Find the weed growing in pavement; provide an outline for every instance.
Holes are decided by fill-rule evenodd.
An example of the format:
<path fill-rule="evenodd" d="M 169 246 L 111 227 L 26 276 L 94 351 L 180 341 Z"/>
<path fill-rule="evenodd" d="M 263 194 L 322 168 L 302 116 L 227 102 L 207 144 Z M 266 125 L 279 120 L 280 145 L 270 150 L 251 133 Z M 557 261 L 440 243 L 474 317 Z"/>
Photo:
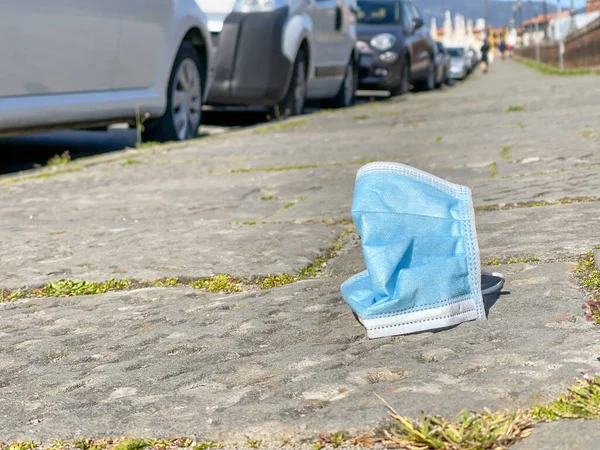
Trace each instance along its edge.
<path fill-rule="evenodd" d="M 436 138 L 436 143 L 438 143 L 442 142 L 443 138 L 443 136 L 439 136 L 437 137 Z"/>
<path fill-rule="evenodd" d="M 420 124 L 418 122 L 415 122 L 407 124 L 407 126 L 411 127 L 411 128 L 415 129 L 419 128 Z"/>
<path fill-rule="evenodd" d="M 568 390 L 568 394 L 561 395 L 556 401 L 544 406 L 533 407 L 531 411 L 532 417 L 538 421 L 555 421 L 561 419 L 595 419 L 600 418 L 600 376 L 590 377 L 585 375 L 582 380 L 578 380 L 576 384 Z"/>
<path fill-rule="evenodd" d="M 60 175 L 83 171 L 81 167 L 73 167 L 64 170 L 48 172 L 44 172 L 32 175 L 21 177 L 10 178 L 5 180 L 0 180 L 0 185 L 5 185 L 32 180 L 39 179 L 44 179 Z"/>
<path fill-rule="evenodd" d="M 229 275 L 225 274 L 220 274 L 215 276 L 201 279 L 193 282 L 190 284 L 193 289 L 205 289 L 212 293 L 220 292 L 223 293 L 231 293 L 242 292 L 242 288 L 240 286 L 240 280 L 236 279 Z"/>
<path fill-rule="evenodd" d="M 283 206 L 282 210 L 286 210 L 291 208 L 300 202 L 304 201 L 308 198 L 306 196 L 302 196 L 297 199 Z"/>
<path fill-rule="evenodd" d="M 316 164 L 306 164 L 304 165 L 278 166 L 265 167 L 253 168 L 239 168 L 231 169 L 226 172 L 228 174 L 244 173 L 253 172 L 277 172 L 293 170 L 300 170 L 320 167 Z"/>
<path fill-rule="evenodd" d="M 257 449 L 259 448 L 263 445 L 263 441 L 261 440 L 249 439 L 247 442 L 248 447 L 253 449 Z"/>
<path fill-rule="evenodd" d="M 504 204 L 482 205 L 475 207 L 475 211 L 480 212 L 495 211 L 513 209 L 528 208 L 550 206 L 569 204 L 587 203 L 600 201 L 600 197 L 581 197 L 577 198 L 565 198 L 553 201 L 518 202 L 520 203 Z"/>
<path fill-rule="evenodd" d="M 68 150 L 59 155 L 55 155 L 47 161 L 47 166 L 57 166 L 64 165 L 70 162 L 71 160 L 71 156 L 69 151 Z"/>
<path fill-rule="evenodd" d="M 142 439 L 126 439 L 121 442 L 113 447 L 113 450 L 142 450 L 150 445 L 149 441 Z"/>
<path fill-rule="evenodd" d="M 279 197 L 275 195 L 265 195 L 261 197 L 260 200 L 267 201 L 271 200 L 275 200 L 279 199 Z"/>
<path fill-rule="evenodd" d="M 509 113 L 510 112 L 521 112 L 525 110 L 525 106 L 523 105 L 509 105 L 505 111 L 505 112 Z"/>
<path fill-rule="evenodd" d="M 515 124 L 521 128 L 525 128 L 526 127 L 524 123 L 522 122 L 518 122 Z"/>
<path fill-rule="evenodd" d="M 202 442 L 197 444 L 192 447 L 192 450 L 205 450 L 215 448 L 222 448 L 224 444 L 216 442 L 209 441 L 205 442 Z"/>
<path fill-rule="evenodd" d="M 137 165 L 144 164 L 142 161 L 133 159 L 128 159 L 121 164 L 122 166 L 133 165 Z"/>
<path fill-rule="evenodd" d="M 363 114 L 365 115 L 360 115 L 354 116 L 354 120 L 359 121 L 367 120 L 371 117 L 369 115 Z"/>
<path fill-rule="evenodd" d="M 498 173 L 497 166 L 496 162 L 493 162 L 488 165 L 488 166 L 491 172 L 490 175 L 490 179 L 494 179 L 497 175 Z"/>
<path fill-rule="evenodd" d="M 13 302 L 23 297 L 24 296 L 22 292 L 20 291 L 12 292 L 8 290 L 2 289 L 0 289 L 0 303 L 8 303 Z"/>
<path fill-rule="evenodd" d="M 598 135 L 598 130 L 581 130 L 577 132 L 586 139 L 592 141 L 596 140 L 596 138 Z"/>
<path fill-rule="evenodd" d="M 501 265 L 510 264 L 527 263 L 536 262 L 540 262 L 540 258 L 534 257 L 518 257 L 520 258 L 499 259 L 495 259 L 489 260 L 484 262 L 484 265 L 489 266 Z"/>
<path fill-rule="evenodd" d="M 6 447 L 9 450 L 32 450 L 36 449 L 39 445 L 38 443 L 31 441 L 18 441 L 13 443 Z M 0 443 L 0 449 L 4 445 Z"/>
<path fill-rule="evenodd" d="M 137 104 L 135 108 L 136 116 L 136 136 L 137 138 L 136 143 L 136 147 L 142 143 L 142 139 L 145 128 L 144 123 L 152 116 L 147 112 L 142 115 L 140 114 L 140 110 Z"/>
<path fill-rule="evenodd" d="M 590 294 L 593 297 L 581 306 L 585 312 L 585 316 L 588 321 L 592 322 L 596 325 L 600 325 L 600 270 L 597 270 L 594 256 L 594 252 L 590 250 L 588 253 L 579 260 L 577 267 L 575 270 L 575 275 L 582 285 Z M 596 246 L 595 248 L 599 248 L 600 246 Z"/>
<path fill-rule="evenodd" d="M 501 158 L 506 161 L 509 161 L 511 158 L 511 146 L 504 146 L 502 150 L 501 151 Z"/>
<path fill-rule="evenodd" d="M 297 120 L 292 120 L 278 124 L 265 126 L 256 128 L 254 131 L 255 134 L 262 134 L 275 131 L 279 131 L 291 128 L 296 127 L 304 126 L 308 124 L 308 121 L 304 119 Z"/>
<path fill-rule="evenodd" d="M 87 438 L 85 439 L 78 439 L 73 441 L 73 446 L 81 450 L 102 450 L 106 448 L 106 442 L 100 441 L 97 442 L 92 439 Z"/>
<path fill-rule="evenodd" d="M 527 413 L 520 410 L 515 411 L 493 412 L 486 410 L 474 413 L 470 413 L 465 410 L 451 420 L 437 416 L 422 415 L 420 419 L 416 420 L 404 417 L 392 410 L 391 416 L 396 425 L 386 433 L 388 437 L 387 441 L 402 448 L 418 449 L 457 450 L 504 449 L 518 441 L 530 435 L 535 422 Z"/>
<path fill-rule="evenodd" d="M 49 297 L 62 297 L 79 296 L 103 294 L 109 291 L 113 291 L 129 289 L 133 283 L 129 279 L 117 280 L 113 279 L 105 282 L 90 282 L 74 280 L 62 280 L 46 284 L 43 288 L 32 290 L 34 297 L 44 298 Z"/>
<path fill-rule="evenodd" d="M 158 279 L 154 281 L 154 286 L 162 288 L 167 287 L 173 287 L 180 286 L 181 282 L 179 278 L 166 278 L 162 279 Z"/>

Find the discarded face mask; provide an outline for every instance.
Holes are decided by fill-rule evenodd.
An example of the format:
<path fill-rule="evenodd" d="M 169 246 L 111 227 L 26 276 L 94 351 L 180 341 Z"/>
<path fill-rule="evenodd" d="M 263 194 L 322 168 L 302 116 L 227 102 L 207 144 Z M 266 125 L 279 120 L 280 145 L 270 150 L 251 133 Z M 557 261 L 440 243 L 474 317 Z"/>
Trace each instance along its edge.
<path fill-rule="evenodd" d="M 473 320 L 484 320 L 486 316 L 482 295 L 499 291 L 505 282 L 501 274 L 484 274 L 485 289 L 482 293 L 482 278 L 471 191 L 466 187 L 454 184 L 422 171 L 399 163 L 372 163 L 360 168 L 357 177 L 352 209 L 352 217 L 362 241 L 362 248 L 367 270 L 347 280 L 341 287 L 342 295 L 366 329 L 369 339 L 442 328 Z"/>

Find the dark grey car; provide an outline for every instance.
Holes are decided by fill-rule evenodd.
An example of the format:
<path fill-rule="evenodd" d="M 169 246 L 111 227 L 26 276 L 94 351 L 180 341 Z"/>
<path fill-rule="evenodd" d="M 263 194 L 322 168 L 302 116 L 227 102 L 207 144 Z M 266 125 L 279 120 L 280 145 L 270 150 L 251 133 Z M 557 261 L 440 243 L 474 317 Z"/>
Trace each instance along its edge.
<path fill-rule="evenodd" d="M 357 48 L 360 55 L 359 80 L 359 88 L 388 90 L 394 95 L 400 95 L 406 92 L 411 84 L 425 90 L 434 89 L 436 83 L 434 53 L 434 43 L 417 7 L 410 0 L 358 0 L 358 37 Z"/>

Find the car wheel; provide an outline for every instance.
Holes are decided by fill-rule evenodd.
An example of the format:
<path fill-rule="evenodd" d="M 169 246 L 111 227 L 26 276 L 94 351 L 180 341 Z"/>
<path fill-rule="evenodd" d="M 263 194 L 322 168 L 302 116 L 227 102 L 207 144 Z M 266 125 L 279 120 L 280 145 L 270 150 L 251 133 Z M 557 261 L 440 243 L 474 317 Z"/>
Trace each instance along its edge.
<path fill-rule="evenodd" d="M 424 81 L 422 85 L 422 89 L 425 91 L 430 91 L 434 89 L 435 87 L 435 69 L 433 60 L 430 60 L 427 77 Z"/>
<path fill-rule="evenodd" d="M 177 54 L 169 80 L 167 91 L 167 107 L 164 115 L 160 119 L 150 120 L 143 124 L 143 129 L 142 137 L 144 141 L 157 141 L 161 142 L 174 141 L 180 141 L 196 137 L 201 123 L 203 83 L 202 77 L 203 65 L 198 54 L 190 42 L 183 42 Z"/>
<path fill-rule="evenodd" d="M 339 90 L 335 97 L 323 103 L 326 108 L 344 108 L 353 106 L 356 100 L 357 76 L 356 69 L 352 58 L 347 65 L 344 78 Z"/>
<path fill-rule="evenodd" d="M 283 100 L 278 104 L 274 106 L 272 116 L 279 119 L 303 114 L 305 106 L 307 91 L 307 81 L 306 77 L 307 69 L 307 60 L 304 50 L 300 49 L 296 58 L 294 65 L 291 82 L 287 92 Z"/>
<path fill-rule="evenodd" d="M 398 84 L 392 88 L 390 92 L 392 96 L 399 96 L 403 95 L 409 91 L 409 87 L 410 71 L 409 66 L 410 64 L 408 58 L 406 58 L 402 66 L 401 71 L 401 76 L 400 80 Z"/>

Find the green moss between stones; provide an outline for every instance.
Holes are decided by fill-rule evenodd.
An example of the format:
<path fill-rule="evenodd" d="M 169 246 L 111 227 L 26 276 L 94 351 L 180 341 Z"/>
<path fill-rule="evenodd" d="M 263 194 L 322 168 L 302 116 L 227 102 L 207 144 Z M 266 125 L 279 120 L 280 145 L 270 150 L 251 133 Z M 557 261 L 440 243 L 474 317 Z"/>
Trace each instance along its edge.
<path fill-rule="evenodd" d="M 498 173 L 497 166 L 496 162 L 493 162 L 488 165 L 488 166 L 490 170 L 490 178 L 493 179 L 497 176 Z"/>
<path fill-rule="evenodd" d="M 518 258 L 498 259 L 494 259 L 484 262 L 484 265 L 489 266 L 501 265 L 510 264 L 527 263 L 536 262 L 540 262 L 540 259 L 536 257 L 516 257 Z"/>
<path fill-rule="evenodd" d="M 506 161 L 509 161 L 511 158 L 511 146 L 504 146 L 500 154 L 502 159 Z"/>
<path fill-rule="evenodd" d="M 505 112 L 509 113 L 510 112 L 521 112 L 525 110 L 525 106 L 523 105 L 509 105 L 505 111 Z"/>
<path fill-rule="evenodd" d="M 520 203 L 506 204 L 480 205 L 475 207 L 476 212 L 484 212 L 504 210 L 524 208 L 529 208 L 551 206 L 567 204 L 573 204 L 595 202 L 600 201 L 600 197 L 581 197 L 577 198 L 563 198 L 558 200 L 550 201 L 518 202 Z"/>
<path fill-rule="evenodd" d="M 65 174 L 68 174 L 82 171 L 83 169 L 80 167 L 73 167 L 63 170 L 59 170 L 48 172 L 44 172 L 36 174 L 20 177 L 9 178 L 4 180 L 0 180 L 0 185 L 7 185 L 31 180 L 44 179 L 53 177 Z"/>
<path fill-rule="evenodd" d="M 371 448 L 377 443 L 384 448 L 403 448 L 415 450 L 503 450 L 515 443 L 528 437 L 536 425 L 542 422 L 577 419 L 600 419 L 600 377 L 585 376 L 573 385 L 568 391 L 549 404 L 536 406 L 524 411 L 493 411 L 485 410 L 477 412 L 462 411 L 453 419 L 423 414 L 418 420 L 401 415 L 383 401 L 389 407 L 392 423 L 369 435 L 361 435 L 354 438 L 347 438 L 342 432 L 327 436 L 322 434 L 311 448 L 318 450 L 328 447 L 335 448 L 346 446 L 366 447 Z M 106 439 L 79 439 L 71 442 L 57 441 L 47 446 L 31 441 L 20 441 L 12 443 L 0 443 L 0 450 L 140 450 L 144 449 L 161 450 L 175 450 L 188 447 L 193 450 L 203 450 L 223 447 L 223 444 L 211 441 L 197 442 L 189 438 L 180 437 L 173 439 L 140 439 L 128 438 Z M 262 440 L 247 439 L 246 448 L 260 448 L 265 444 Z"/>

